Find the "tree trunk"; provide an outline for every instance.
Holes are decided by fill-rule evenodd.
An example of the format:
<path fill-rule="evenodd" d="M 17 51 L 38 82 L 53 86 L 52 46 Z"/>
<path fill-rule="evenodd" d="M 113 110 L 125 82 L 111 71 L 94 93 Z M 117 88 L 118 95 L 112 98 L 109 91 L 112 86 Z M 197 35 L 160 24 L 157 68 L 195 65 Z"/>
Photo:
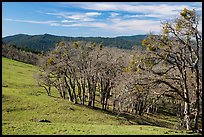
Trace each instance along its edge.
<path fill-rule="evenodd" d="M 88 82 L 88 106 L 91 106 L 92 102 L 92 97 L 91 88 L 91 84 L 89 78 L 87 82 Z"/>
<path fill-rule="evenodd" d="M 186 89 L 184 89 L 184 95 L 185 99 L 184 106 L 184 125 L 188 131 L 189 129 L 190 131 L 190 103 L 189 99 L 188 90 Z"/>
<path fill-rule="evenodd" d="M 75 90 L 75 79 L 72 80 L 70 77 L 70 83 L 72 90 L 74 99 L 74 103 L 77 104 L 78 102 L 77 103 L 77 98 Z"/>
<path fill-rule="evenodd" d="M 45 92 L 49 95 L 47 96 L 51 96 L 51 91 L 50 93 L 51 87 L 49 85 L 48 90 L 46 86 L 40 85 L 42 87 L 47 91 Z"/>
<path fill-rule="evenodd" d="M 48 89 L 48 96 L 51 96 L 51 86 L 49 86 Z"/>
<path fill-rule="evenodd" d="M 61 82 L 60 87 L 60 95 L 64 100 L 65 98 L 65 93 L 63 84 Z"/>
<path fill-rule="evenodd" d="M 72 103 L 73 101 L 73 95 L 72 97 L 70 86 L 68 84 L 66 77 L 64 77 L 64 79 L 66 86 L 69 97 L 69 99 Z"/>
<path fill-rule="evenodd" d="M 115 110 L 116 100 L 114 100 L 113 103 L 113 113 Z"/>
<path fill-rule="evenodd" d="M 188 131 L 189 130 L 191 129 L 190 120 L 191 122 L 190 117 L 190 101 L 188 88 L 187 81 L 187 76 L 186 69 L 184 69 L 184 73 L 183 77 L 184 83 L 184 96 L 185 100 L 184 105 L 184 125 Z"/>
<path fill-rule="evenodd" d="M 103 90 L 101 92 L 101 96 L 100 96 L 102 108 L 100 109 L 104 110 L 105 108 L 105 94 Z"/>
<path fill-rule="evenodd" d="M 180 101 L 177 106 L 177 116 L 181 117 L 179 118 L 182 119 L 182 109 Z"/>
<path fill-rule="evenodd" d="M 150 111 L 149 112 L 150 108 L 151 107 L 148 107 L 146 112 L 149 113 Z"/>
<path fill-rule="evenodd" d="M 108 99 L 109 98 L 105 97 L 104 102 L 104 109 L 107 110 L 107 107 Z M 106 94 L 107 94 L 107 93 L 106 92 Z"/>
<path fill-rule="evenodd" d="M 94 109 L 95 105 L 95 100 L 96 86 L 96 82 L 94 78 L 94 76 L 92 76 L 92 106 Z"/>
<path fill-rule="evenodd" d="M 60 82 L 58 86 L 56 86 L 60 97 L 62 98 L 63 97 L 61 89 L 61 85 Z"/>
<path fill-rule="evenodd" d="M 134 107 L 135 113 L 136 114 L 137 114 L 138 108 L 138 103 L 135 103 Z"/>
<path fill-rule="evenodd" d="M 85 95 L 85 86 L 86 82 L 85 84 L 85 78 L 83 78 L 83 81 L 81 78 L 82 90 L 83 94 L 82 92 L 83 96 L 82 94 L 82 103 L 84 106 L 86 98 Z"/>
<path fill-rule="evenodd" d="M 81 91 L 81 86 L 79 81 L 77 80 L 76 79 L 77 83 L 78 90 L 78 94 L 80 101 L 81 105 L 82 104 Z"/>
<path fill-rule="evenodd" d="M 188 102 L 185 102 L 184 105 L 185 106 L 184 111 L 184 123 L 186 127 L 187 130 L 190 130 L 190 111 L 189 110 L 190 106 Z"/>
<path fill-rule="evenodd" d="M 143 100 L 140 104 L 139 111 L 139 115 L 142 115 L 143 111 Z"/>
<path fill-rule="evenodd" d="M 61 89 L 63 89 L 62 93 L 63 95 L 63 99 L 67 98 L 66 97 L 66 93 L 64 89 L 64 87 Z"/>
<path fill-rule="evenodd" d="M 197 85 L 196 94 L 196 104 L 195 105 L 196 109 L 194 121 L 194 129 L 197 130 L 198 130 L 198 124 L 200 109 L 200 90 L 199 75 L 199 69 L 197 64 L 196 69 L 196 85 L 197 83 L 196 87 Z M 198 62 L 197 63 L 198 65 Z"/>
<path fill-rule="evenodd" d="M 100 97 L 102 108 L 100 109 L 104 110 L 105 108 L 105 90 L 104 85 L 101 77 L 100 84 L 101 88 L 100 89 Z"/>
<path fill-rule="evenodd" d="M 107 110 L 108 101 L 110 94 L 110 87 L 108 87 L 106 92 L 105 101 L 105 110 Z"/>
<path fill-rule="evenodd" d="M 62 99 L 63 97 L 61 90 L 59 90 L 59 94 Z"/>

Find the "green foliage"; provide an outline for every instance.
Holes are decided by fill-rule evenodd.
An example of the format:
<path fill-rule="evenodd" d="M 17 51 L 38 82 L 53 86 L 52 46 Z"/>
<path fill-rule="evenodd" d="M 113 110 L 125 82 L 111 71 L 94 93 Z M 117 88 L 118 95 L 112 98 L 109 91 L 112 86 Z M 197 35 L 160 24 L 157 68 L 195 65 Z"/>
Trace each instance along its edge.
<path fill-rule="evenodd" d="M 146 50 L 149 51 L 155 51 L 156 50 L 155 46 L 153 46 L 149 44 L 146 46 Z"/>
<path fill-rule="evenodd" d="M 18 48 L 14 45 L 9 45 L 11 44 L 5 45 L 7 44 L 2 44 L 2 56 L 16 60 L 31 64 L 36 65 L 38 61 L 39 56 L 43 55 L 39 53 L 36 53 L 22 49 Z"/>
<path fill-rule="evenodd" d="M 54 63 L 54 58 L 49 58 L 47 61 L 48 66 L 49 65 L 53 65 Z"/>
<path fill-rule="evenodd" d="M 103 45 L 101 43 L 99 46 L 100 51 L 101 50 L 103 49 Z"/>
<path fill-rule="evenodd" d="M 154 36 L 150 35 L 149 38 L 151 41 L 154 41 Z"/>
<path fill-rule="evenodd" d="M 165 46 L 164 43 L 159 43 L 159 46 L 158 46 L 160 49 L 164 47 Z"/>
<path fill-rule="evenodd" d="M 143 87 L 142 86 L 137 84 L 138 85 L 135 85 L 136 90 L 140 92 L 141 91 L 143 91 Z"/>
<path fill-rule="evenodd" d="M 150 48 L 150 46 L 147 46 L 146 49 L 147 51 L 151 51 Z"/>
<path fill-rule="evenodd" d="M 131 72 L 131 67 L 129 66 L 124 68 L 124 72 L 129 73 L 127 72 Z"/>
<path fill-rule="evenodd" d="M 188 11 L 185 7 L 182 12 L 179 14 L 184 17 L 187 15 L 187 11 Z"/>
<path fill-rule="evenodd" d="M 141 68 L 137 68 L 136 73 L 137 73 L 141 72 Z"/>
<path fill-rule="evenodd" d="M 165 34 L 165 35 L 169 33 L 168 27 L 167 29 L 166 26 L 163 30 L 163 34 Z"/>
<path fill-rule="evenodd" d="M 58 45 L 58 46 L 62 47 L 66 45 L 65 42 L 66 41 L 60 41 Z"/>
<path fill-rule="evenodd" d="M 133 66 L 135 64 L 135 60 L 133 59 L 130 61 L 130 65 Z"/>
<path fill-rule="evenodd" d="M 181 30 L 181 27 L 179 23 L 177 23 L 175 29 L 177 32 Z"/>
<path fill-rule="evenodd" d="M 145 35 L 126 36 L 122 36 L 114 38 L 93 37 L 74 37 L 56 36 L 47 34 L 41 35 L 36 35 L 30 36 L 32 35 L 17 34 L 19 35 L 10 36 L 2 38 L 2 41 L 7 44 L 7 43 L 14 44 L 18 47 L 21 48 L 26 48 L 30 50 L 39 52 L 43 51 L 46 52 L 56 47 L 56 43 L 60 43 L 62 41 L 72 42 L 77 41 L 81 41 L 90 42 L 98 44 L 102 43 L 104 46 L 111 47 L 115 47 L 125 49 L 133 49 L 131 48 L 135 46 L 140 47 L 141 45 L 141 41 L 147 36 Z M 142 46 L 141 49 L 143 49 Z"/>
<path fill-rule="evenodd" d="M 96 43 L 94 43 L 91 45 L 95 48 L 96 47 Z"/>
<path fill-rule="evenodd" d="M 143 46 L 147 46 L 148 44 L 148 40 L 147 39 L 143 39 L 142 44 Z"/>
<path fill-rule="evenodd" d="M 73 46 L 74 46 L 75 49 L 78 49 L 79 45 L 78 42 L 74 42 Z"/>
<path fill-rule="evenodd" d="M 186 8 L 184 8 L 180 14 L 184 19 L 189 20 L 189 21 L 194 19 L 195 17 L 195 10 L 190 10 Z"/>

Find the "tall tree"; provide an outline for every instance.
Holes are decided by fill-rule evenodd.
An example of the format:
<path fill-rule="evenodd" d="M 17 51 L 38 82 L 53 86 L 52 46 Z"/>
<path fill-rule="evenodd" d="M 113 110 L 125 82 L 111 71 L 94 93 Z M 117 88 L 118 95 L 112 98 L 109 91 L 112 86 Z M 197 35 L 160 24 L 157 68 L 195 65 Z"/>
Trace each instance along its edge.
<path fill-rule="evenodd" d="M 201 87 L 200 83 L 202 82 L 201 77 L 201 69 L 200 58 L 202 47 L 202 38 L 201 34 L 198 29 L 198 25 L 199 19 L 195 11 L 196 10 L 189 10 L 184 8 L 180 14 L 180 16 L 172 22 L 166 22 L 162 24 L 162 28 L 163 32 L 161 35 L 157 36 L 150 35 L 148 38 L 143 40 L 143 45 L 145 45 L 150 54 L 145 60 L 150 62 L 146 64 L 152 64 L 148 68 L 153 74 L 158 76 L 156 82 L 158 83 L 162 83 L 166 85 L 172 89 L 170 91 L 176 92 L 184 101 L 184 123 L 187 130 L 191 129 L 190 120 L 190 104 L 192 100 L 190 98 L 190 94 L 195 93 L 196 95 L 196 104 L 195 123 L 194 128 L 198 130 L 198 119 L 200 111 L 200 97 Z M 189 90 L 193 88 L 191 88 L 192 78 L 189 77 L 194 75 L 196 86 L 195 92 Z M 159 68 L 155 66 L 164 66 Z M 170 79 L 173 82 L 169 82 Z"/>

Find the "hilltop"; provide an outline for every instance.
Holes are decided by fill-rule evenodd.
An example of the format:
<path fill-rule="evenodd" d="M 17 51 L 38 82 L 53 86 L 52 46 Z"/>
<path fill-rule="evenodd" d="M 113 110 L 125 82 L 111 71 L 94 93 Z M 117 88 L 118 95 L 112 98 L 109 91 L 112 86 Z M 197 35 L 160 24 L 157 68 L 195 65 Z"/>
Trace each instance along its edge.
<path fill-rule="evenodd" d="M 39 35 L 32 35 L 20 34 L 16 34 L 18 35 L 9 36 L 2 38 L 2 41 L 6 44 L 13 44 L 17 47 L 22 48 L 27 48 L 36 51 L 40 52 L 41 51 L 47 51 L 54 48 L 57 43 L 61 41 L 70 41 L 68 42 L 75 41 L 84 41 L 96 43 L 100 43 L 108 47 L 115 47 L 125 49 L 131 49 L 134 47 L 136 47 L 140 49 L 144 47 L 141 46 L 141 41 L 148 35 L 144 35 L 124 36 L 120 36 L 112 38 L 104 37 L 75 37 L 57 36 L 49 34 Z"/>

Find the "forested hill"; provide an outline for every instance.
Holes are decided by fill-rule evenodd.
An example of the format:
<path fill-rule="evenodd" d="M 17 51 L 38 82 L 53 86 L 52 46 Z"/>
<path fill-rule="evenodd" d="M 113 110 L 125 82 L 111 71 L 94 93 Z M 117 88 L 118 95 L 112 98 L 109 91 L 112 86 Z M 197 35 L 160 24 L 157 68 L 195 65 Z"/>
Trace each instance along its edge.
<path fill-rule="evenodd" d="M 34 35 L 16 34 L 18 35 L 9 36 L 2 38 L 2 41 L 7 44 L 13 44 L 17 47 L 22 48 L 27 48 L 36 51 L 47 51 L 54 48 L 56 44 L 57 43 L 63 40 L 66 41 L 86 41 L 98 43 L 102 43 L 104 46 L 121 48 L 124 49 L 132 49 L 133 46 L 137 46 L 137 48 L 142 48 L 141 43 L 141 41 L 147 36 L 145 35 L 124 36 L 121 36 L 112 38 L 104 37 L 75 37 L 57 36 L 48 34 L 40 35 Z"/>

